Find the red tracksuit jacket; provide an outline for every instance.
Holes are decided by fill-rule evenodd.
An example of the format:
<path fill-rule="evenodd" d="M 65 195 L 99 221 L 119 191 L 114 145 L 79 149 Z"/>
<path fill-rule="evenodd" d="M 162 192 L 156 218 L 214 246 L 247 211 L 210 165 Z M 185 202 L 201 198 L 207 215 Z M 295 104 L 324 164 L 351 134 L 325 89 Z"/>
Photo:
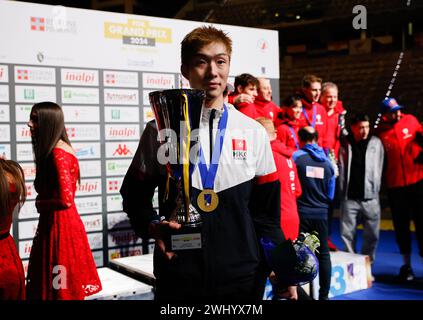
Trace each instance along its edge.
<path fill-rule="evenodd" d="M 322 147 L 326 147 L 327 121 L 327 113 L 324 107 L 320 104 L 316 102 L 310 103 L 302 99 L 303 111 L 305 111 L 308 117 L 308 121 L 302 112 L 299 121 L 299 127 L 302 128 L 306 126 L 312 126 L 317 130 L 318 134 L 318 145 Z M 316 118 L 313 126 L 313 109 L 314 105 L 316 108 Z"/>
<path fill-rule="evenodd" d="M 327 121 L 326 138 L 325 147 L 330 150 L 334 150 L 336 161 L 339 157 L 340 143 L 340 135 L 339 116 L 344 110 L 343 106 L 341 101 L 339 101 L 335 107 L 334 113 L 330 115 L 327 115 Z"/>
<path fill-rule="evenodd" d="M 288 153 L 289 151 L 289 156 L 293 156 L 291 155 L 300 148 L 296 144 L 299 143 L 298 133 L 299 127 L 297 121 L 290 121 L 286 119 L 276 128 L 277 132 L 277 138 L 286 146 L 287 150 Z M 293 133 L 290 128 L 290 126 L 293 130 Z"/>
<path fill-rule="evenodd" d="M 260 117 L 264 117 L 272 120 L 275 124 L 275 121 L 280 110 L 278 106 L 272 102 L 261 100 L 258 98 L 256 98 L 253 104 L 247 103 L 240 103 L 235 106 L 241 112 L 253 119 Z"/>
<path fill-rule="evenodd" d="M 281 228 L 286 239 L 294 240 L 298 237 L 299 229 L 299 219 L 296 199 L 300 196 L 302 192 L 295 163 L 292 159 L 292 154 L 281 141 L 277 140 L 270 141 L 281 187 L 281 216 L 280 220 Z"/>
<path fill-rule="evenodd" d="M 397 122 L 393 124 L 386 122 L 382 116 L 382 121 L 376 132 L 383 144 L 386 152 L 386 157 L 387 161 L 385 171 L 385 177 L 388 188 L 402 187 L 414 184 L 423 179 L 423 164 L 414 163 L 416 158 L 422 150 L 420 146 L 415 141 L 416 133 L 423 133 L 423 127 L 413 115 L 403 114 L 403 117 Z"/>

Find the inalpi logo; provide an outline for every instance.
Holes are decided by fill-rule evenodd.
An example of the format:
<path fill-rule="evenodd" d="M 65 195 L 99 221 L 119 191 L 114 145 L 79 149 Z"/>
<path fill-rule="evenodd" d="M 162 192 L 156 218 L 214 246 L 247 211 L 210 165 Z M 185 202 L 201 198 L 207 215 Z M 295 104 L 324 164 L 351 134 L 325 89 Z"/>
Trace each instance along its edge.
<path fill-rule="evenodd" d="M 110 127 L 108 131 L 108 136 L 111 137 L 131 137 L 136 136 L 136 129 L 134 128 L 124 128 Z"/>
<path fill-rule="evenodd" d="M 67 71 L 64 76 L 64 80 L 70 82 L 74 82 L 88 84 L 94 84 L 95 82 L 96 76 L 95 78 L 95 73 L 91 72 L 75 72 Z"/>
<path fill-rule="evenodd" d="M 95 193 L 99 188 L 99 182 L 81 182 L 81 183 L 78 188 L 79 193 L 80 192 L 89 193 Z"/>

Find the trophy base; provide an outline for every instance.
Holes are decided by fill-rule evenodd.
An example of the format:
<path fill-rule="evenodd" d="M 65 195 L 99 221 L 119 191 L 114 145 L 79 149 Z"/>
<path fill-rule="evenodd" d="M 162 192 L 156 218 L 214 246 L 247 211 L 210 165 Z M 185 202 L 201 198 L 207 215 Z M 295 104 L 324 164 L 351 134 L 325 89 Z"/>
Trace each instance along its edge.
<path fill-rule="evenodd" d="M 166 247 L 170 249 L 170 251 L 193 250 L 198 250 L 202 248 L 202 237 L 201 228 L 202 222 L 197 222 L 195 223 L 183 224 L 180 229 L 171 232 L 168 237 Z"/>

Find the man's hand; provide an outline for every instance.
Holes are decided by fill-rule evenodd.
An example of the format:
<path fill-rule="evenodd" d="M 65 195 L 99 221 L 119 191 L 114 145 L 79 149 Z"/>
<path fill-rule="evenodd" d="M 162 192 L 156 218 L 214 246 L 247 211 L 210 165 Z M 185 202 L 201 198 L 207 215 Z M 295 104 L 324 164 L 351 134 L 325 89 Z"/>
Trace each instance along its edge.
<path fill-rule="evenodd" d="M 287 286 L 289 287 L 278 285 L 278 280 L 273 270 L 269 276 L 269 279 L 272 285 L 273 290 L 273 294 L 281 298 L 288 300 L 298 300 L 297 287 L 295 286 Z"/>
<path fill-rule="evenodd" d="M 235 105 L 241 103 L 245 102 L 249 103 L 253 103 L 254 102 L 254 98 L 250 95 L 248 94 L 242 93 L 235 97 L 234 102 Z"/>
<path fill-rule="evenodd" d="M 160 249 L 168 258 L 169 260 L 173 258 L 173 257 L 177 255 L 173 252 L 171 251 L 166 251 L 166 247 L 163 238 L 170 233 L 171 230 L 178 230 L 181 226 L 181 225 L 175 222 L 163 220 L 164 221 L 158 222 L 154 222 L 150 223 L 149 230 L 150 235 L 156 240 L 155 243 Z"/>
<path fill-rule="evenodd" d="M 286 288 L 287 289 L 281 292 L 280 293 L 278 290 L 277 295 L 288 300 L 298 300 L 297 287 L 295 286 L 290 286 Z"/>

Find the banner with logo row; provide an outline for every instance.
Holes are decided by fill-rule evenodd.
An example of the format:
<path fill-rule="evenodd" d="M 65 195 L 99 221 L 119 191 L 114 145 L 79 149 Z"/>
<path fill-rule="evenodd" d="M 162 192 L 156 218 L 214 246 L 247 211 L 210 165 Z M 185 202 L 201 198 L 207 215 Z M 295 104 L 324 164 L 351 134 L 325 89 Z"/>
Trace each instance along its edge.
<path fill-rule="evenodd" d="M 149 104 L 148 93 L 157 90 L 168 89 L 184 85 L 180 74 L 83 69 L 0 64 L 0 154 L 7 158 L 17 160 L 24 170 L 27 189 L 27 200 L 16 219 L 12 233 L 17 241 L 20 255 L 26 268 L 38 221 L 38 215 L 35 205 L 36 192 L 33 185 L 36 172 L 33 156 L 30 132 L 27 124 L 32 106 L 35 102 L 46 101 L 57 101 L 63 108 L 67 132 L 78 157 L 81 173 L 81 181 L 77 189 L 75 202 L 87 232 L 89 242 L 97 265 L 102 266 L 114 258 L 151 252 L 153 248 L 153 241 L 143 244 L 131 229 L 126 213 L 122 212 L 122 201 L 119 191 L 125 174 L 136 151 L 141 133 L 147 122 L 155 118 Z M 158 207 L 157 192 L 153 199 L 154 207 Z"/>
<path fill-rule="evenodd" d="M 0 6 L 0 61 L 16 64 L 23 63 L 34 65 L 46 65 L 121 70 L 153 71 L 179 73 L 180 59 L 180 44 L 186 34 L 193 29 L 207 23 L 123 14 L 19 2 L 1 1 Z M 257 76 L 279 79 L 279 54 L 278 31 L 216 24 L 215 26 L 225 31 L 234 43 L 231 62 L 231 76 L 247 72 Z"/>
<path fill-rule="evenodd" d="M 25 268 L 38 222 L 38 214 L 35 207 L 36 193 L 33 186 L 35 175 L 30 133 L 27 124 L 32 104 L 42 101 L 55 101 L 63 107 L 67 131 L 78 158 L 81 171 L 81 182 L 77 190 L 75 202 L 86 229 L 95 260 L 98 266 L 106 265 L 110 259 L 149 252 L 153 247 L 152 241 L 143 244 L 133 232 L 122 207 L 119 191 L 124 176 L 135 153 L 144 125 L 154 117 L 149 104 L 148 94 L 155 90 L 190 87 L 188 81 L 180 75 L 180 43 L 187 32 L 203 24 L 197 22 L 129 15 L 18 2 L 2 1 L 0 5 L 0 121 L 0 155 L 18 161 L 24 169 L 28 194 L 28 200 L 14 221 L 12 231 L 18 246 Z M 278 35 L 276 31 L 221 25 L 215 25 L 227 32 L 233 41 L 230 81 L 233 85 L 235 75 L 247 72 L 256 76 L 269 77 L 274 90 L 275 103 L 279 103 L 279 60 Z M 157 208 L 157 193 L 152 201 Z"/>

